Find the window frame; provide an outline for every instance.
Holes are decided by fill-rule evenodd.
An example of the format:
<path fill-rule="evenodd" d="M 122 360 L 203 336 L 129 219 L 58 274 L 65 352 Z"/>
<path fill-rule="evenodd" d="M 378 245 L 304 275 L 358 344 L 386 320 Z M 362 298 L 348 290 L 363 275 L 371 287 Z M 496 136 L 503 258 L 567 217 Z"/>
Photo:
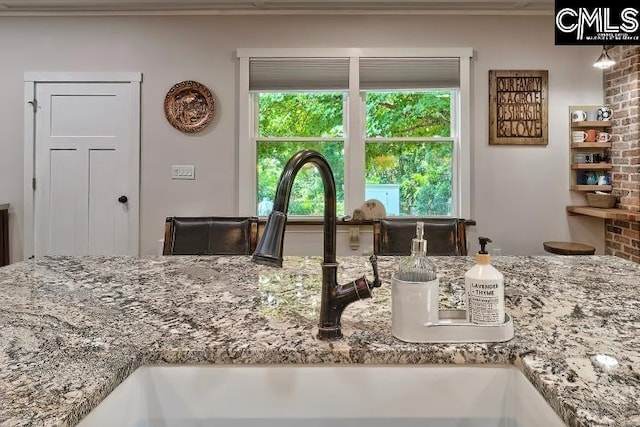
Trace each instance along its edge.
<path fill-rule="evenodd" d="M 459 90 L 459 121 L 451 132 L 459 138 L 454 145 L 453 209 L 452 216 L 462 218 L 470 218 L 470 178 L 471 174 L 470 150 L 472 138 L 470 132 L 471 113 L 470 106 L 470 61 L 473 56 L 472 48 L 457 48 L 292 48 L 238 49 L 236 55 L 239 61 L 238 104 L 238 186 L 237 215 L 254 215 L 257 211 L 257 181 L 256 110 L 253 97 L 249 90 L 249 63 L 251 58 L 323 58 L 349 58 L 349 88 L 347 94 L 347 112 L 346 133 L 344 137 L 345 155 L 345 211 L 348 213 L 361 206 L 364 201 L 365 189 L 365 167 L 364 102 L 360 88 L 359 58 L 372 57 L 397 58 L 413 57 L 420 58 L 457 58 L 459 62 L 460 81 Z"/>

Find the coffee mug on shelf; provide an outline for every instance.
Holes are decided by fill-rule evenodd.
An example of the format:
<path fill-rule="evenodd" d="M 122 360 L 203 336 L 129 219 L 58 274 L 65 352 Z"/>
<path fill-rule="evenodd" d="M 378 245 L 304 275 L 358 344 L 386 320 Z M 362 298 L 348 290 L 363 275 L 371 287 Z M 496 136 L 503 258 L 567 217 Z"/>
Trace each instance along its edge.
<path fill-rule="evenodd" d="M 594 172 L 587 172 L 586 175 L 586 184 L 589 185 L 597 185 L 598 181 L 598 175 Z"/>
<path fill-rule="evenodd" d="M 587 110 L 586 113 L 586 120 L 589 121 L 597 121 L 598 119 L 598 111 L 596 110 Z"/>
<path fill-rule="evenodd" d="M 611 120 L 612 116 L 612 109 L 608 107 L 602 107 L 597 109 L 597 116 L 598 120 L 602 121 L 606 121 Z"/>
<path fill-rule="evenodd" d="M 574 163 L 586 163 L 586 153 L 575 153 L 574 156 Z"/>
<path fill-rule="evenodd" d="M 596 141 L 598 137 L 598 130 L 594 129 L 590 129 L 585 132 L 586 134 L 586 136 L 584 140 L 586 142 L 596 142 Z"/>
<path fill-rule="evenodd" d="M 576 171 L 576 184 L 581 185 L 586 185 L 586 175 L 585 171 L 582 171 L 578 170 L 580 171 Z"/>
<path fill-rule="evenodd" d="M 610 179 L 608 175 L 606 174 L 602 175 L 599 175 L 598 178 L 597 185 L 609 185 L 610 183 Z"/>
<path fill-rule="evenodd" d="M 585 111 L 581 110 L 576 110 L 572 112 L 571 116 L 571 120 L 574 122 L 584 121 L 587 120 L 587 115 Z"/>
<path fill-rule="evenodd" d="M 585 141 L 588 135 L 587 136 L 587 132 L 581 131 L 572 131 L 572 142 L 576 143 L 583 142 Z"/>
<path fill-rule="evenodd" d="M 597 141 L 600 142 L 608 142 L 612 140 L 613 135 L 607 132 L 599 132 Z"/>

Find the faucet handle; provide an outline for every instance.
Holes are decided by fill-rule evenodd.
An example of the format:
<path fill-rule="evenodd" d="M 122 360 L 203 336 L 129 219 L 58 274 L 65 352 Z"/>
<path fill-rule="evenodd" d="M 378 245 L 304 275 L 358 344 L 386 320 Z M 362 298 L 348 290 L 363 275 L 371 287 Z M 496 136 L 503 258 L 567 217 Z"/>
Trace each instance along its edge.
<path fill-rule="evenodd" d="M 372 266 L 373 270 L 374 278 L 373 282 L 370 282 L 369 285 L 371 287 L 380 287 L 382 284 L 379 278 L 378 268 L 377 261 L 377 257 L 375 254 L 370 256 L 369 260 Z"/>

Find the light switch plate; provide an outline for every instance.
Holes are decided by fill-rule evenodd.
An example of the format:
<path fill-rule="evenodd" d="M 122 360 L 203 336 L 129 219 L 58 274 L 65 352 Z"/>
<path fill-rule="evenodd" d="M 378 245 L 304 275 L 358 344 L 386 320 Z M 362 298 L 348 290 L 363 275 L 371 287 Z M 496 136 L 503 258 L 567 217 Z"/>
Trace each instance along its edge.
<path fill-rule="evenodd" d="M 195 169 L 194 165 L 171 165 L 171 179 L 194 180 L 195 178 Z"/>

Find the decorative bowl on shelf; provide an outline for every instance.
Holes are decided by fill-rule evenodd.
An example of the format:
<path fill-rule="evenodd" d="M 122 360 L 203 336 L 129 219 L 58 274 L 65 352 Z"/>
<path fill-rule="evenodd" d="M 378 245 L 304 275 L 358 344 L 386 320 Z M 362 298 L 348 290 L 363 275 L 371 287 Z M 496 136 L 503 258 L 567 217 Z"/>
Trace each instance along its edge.
<path fill-rule="evenodd" d="M 616 195 L 610 194 L 585 193 L 588 206 L 592 207 L 603 208 L 613 208 L 616 204 L 617 200 Z"/>

